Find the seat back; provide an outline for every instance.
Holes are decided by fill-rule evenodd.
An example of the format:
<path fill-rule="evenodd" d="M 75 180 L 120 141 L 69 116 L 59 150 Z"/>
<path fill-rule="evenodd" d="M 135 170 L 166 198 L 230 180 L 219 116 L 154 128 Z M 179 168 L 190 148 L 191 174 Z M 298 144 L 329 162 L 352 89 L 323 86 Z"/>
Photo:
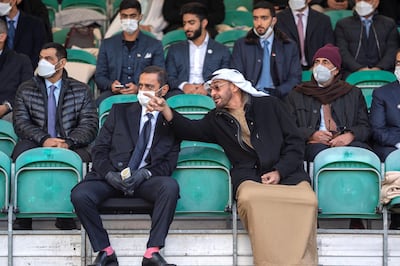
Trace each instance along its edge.
<path fill-rule="evenodd" d="M 99 114 L 99 125 L 100 129 L 101 127 L 104 123 L 110 111 L 113 104 L 116 103 L 124 103 L 133 102 L 137 101 L 137 95 L 135 94 L 117 94 L 119 95 L 114 95 L 109 97 L 105 99 L 100 103 L 98 112 Z"/>
<path fill-rule="evenodd" d="M 47 148 L 41 147 L 28 150 L 24 152 L 16 159 L 15 166 L 15 175 L 13 185 L 13 195 L 14 211 L 17 217 L 75 217 L 72 204 L 70 200 L 70 190 L 82 179 L 82 161 L 78 154 L 68 149 L 56 148 Z"/>
<path fill-rule="evenodd" d="M 0 119 L 0 151 L 4 152 L 7 156 L 11 156 L 11 155 L 16 144 L 18 140 L 18 138 L 14 131 L 14 129 L 12 123 L 5 120 Z"/>
<path fill-rule="evenodd" d="M 238 10 L 236 9 L 244 7 L 249 11 L 252 11 L 253 3 L 253 1 L 251 0 L 224 0 L 225 11 Z"/>
<path fill-rule="evenodd" d="M 61 9 L 80 8 L 86 8 L 94 10 L 101 13 L 102 14 L 107 15 L 107 4 L 106 0 L 63 0 L 61 3 Z"/>
<path fill-rule="evenodd" d="M 390 153 L 386 158 L 384 164 L 384 173 L 385 173 L 389 171 L 400 171 L 400 150 L 396 149 L 396 150 Z M 388 209 L 393 212 L 400 212 L 400 196 L 399 196 L 392 199 L 388 205 L 387 203 L 387 209 Z"/>
<path fill-rule="evenodd" d="M 215 40 L 216 41 L 228 47 L 231 52 L 232 52 L 235 41 L 242 37 L 244 37 L 247 33 L 247 31 L 238 29 L 236 30 L 230 30 L 222 32 L 216 35 Z"/>
<path fill-rule="evenodd" d="M 203 215 L 214 215 L 218 214 L 225 215 L 230 212 L 232 204 L 231 194 L 230 163 L 223 151 L 209 146 L 203 146 L 197 145 L 183 147 L 179 153 L 178 164 L 173 173 L 172 177 L 176 179 L 179 185 L 181 198 L 178 201 L 176 212 L 178 214 Z"/>
<path fill-rule="evenodd" d="M 363 95 L 366 101 L 368 109 L 369 111 L 372 101 L 372 94 L 374 89 L 382 86 L 388 83 L 396 81 L 396 76 L 392 72 L 381 70 L 376 70 L 374 71 L 359 71 L 351 73 L 346 79 L 347 82 L 360 88 Z"/>
<path fill-rule="evenodd" d="M 381 179 L 380 170 L 381 164 L 379 158 L 372 152 L 366 149 L 355 147 L 333 147 L 322 151 L 315 157 L 313 166 L 314 189 L 318 197 L 319 211 L 319 217 L 324 218 L 376 218 L 380 217 L 379 211 L 381 206 L 379 201 L 380 197 L 380 189 Z"/>
<path fill-rule="evenodd" d="M 1 207 L 0 217 L 4 217 L 6 216 L 8 211 L 10 198 L 9 197 L 10 186 L 11 174 L 11 160 L 9 156 L 3 152 L 0 151 L 0 209 Z"/>
<path fill-rule="evenodd" d="M 352 16 L 353 12 L 352 10 L 329 10 L 323 13 L 327 15 L 328 15 L 331 21 L 332 27 L 334 29 L 335 29 L 336 23 L 341 19 L 347 17 Z"/>
<path fill-rule="evenodd" d="M 170 107 L 174 109 L 178 112 L 187 117 L 191 119 L 200 119 L 211 110 L 215 108 L 215 104 L 211 97 L 203 95 L 195 94 L 179 94 L 171 97 L 167 99 L 167 102 Z"/>
<path fill-rule="evenodd" d="M 302 82 L 312 81 L 311 80 L 313 74 L 311 70 L 303 70 L 302 73 Z"/>
<path fill-rule="evenodd" d="M 187 40 L 185 32 L 181 29 L 176 29 L 178 30 L 173 30 L 165 34 L 161 40 L 164 51 L 164 55 L 166 56 L 168 52 L 169 47 L 173 44 L 184 40 Z"/>
<path fill-rule="evenodd" d="M 62 45 L 64 45 L 66 41 L 67 35 L 70 30 L 70 28 L 64 28 L 53 32 L 53 41 Z"/>
<path fill-rule="evenodd" d="M 84 63 L 89 64 L 96 66 L 97 59 L 96 58 L 94 55 L 84 50 L 78 49 L 67 49 L 67 55 L 68 61 Z"/>
<path fill-rule="evenodd" d="M 251 12 L 247 11 L 230 10 L 225 12 L 225 17 L 223 22 L 222 23 L 230 26 L 235 28 L 248 27 L 252 27 L 253 25 L 253 16 Z"/>

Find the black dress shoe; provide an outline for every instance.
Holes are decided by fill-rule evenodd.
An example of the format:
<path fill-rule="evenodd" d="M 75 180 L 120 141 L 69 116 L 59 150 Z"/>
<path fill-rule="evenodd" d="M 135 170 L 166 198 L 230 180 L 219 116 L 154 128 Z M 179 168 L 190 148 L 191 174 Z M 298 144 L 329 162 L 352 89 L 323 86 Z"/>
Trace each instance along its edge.
<path fill-rule="evenodd" d="M 176 264 L 171 264 L 167 263 L 163 257 L 157 252 L 153 253 L 151 258 L 147 258 L 143 257 L 142 264 L 142 266 L 176 266 Z"/>
<path fill-rule="evenodd" d="M 112 266 L 117 266 L 119 265 L 118 262 L 115 252 L 111 255 L 109 256 L 108 257 L 105 251 L 100 251 L 97 256 L 93 263 L 87 266 Z"/>
<path fill-rule="evenodd" d="M 57 218 L 55 224 L 56 227 L 61 230 L 70 230 L 77 229 L 76 223 L 75 222 L 73 218 Z"/>
<path fill-rule="evenodd" d="M 32 219 L 30 218 L 16 218 L 16 219 L 13 224 L 13 230 L 32 230 Z"/>

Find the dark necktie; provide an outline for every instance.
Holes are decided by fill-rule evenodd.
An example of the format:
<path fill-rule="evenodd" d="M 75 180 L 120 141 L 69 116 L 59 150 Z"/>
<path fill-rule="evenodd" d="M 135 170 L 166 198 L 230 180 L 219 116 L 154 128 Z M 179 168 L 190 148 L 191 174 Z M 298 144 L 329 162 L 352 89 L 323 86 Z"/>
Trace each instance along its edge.
<path fill-rule="evenodd" d="M 270 61 L 270 54 L 268 46 L 269 45 L 269 41 L 267 40 L 263 40 L 264 49 L 263 62 L 262 70 L 259 82 L 258 83 L 258 88 L 262 90 L 264 90 L 264 88 L 271 88 L 273 87 L 272 78 L 271 80 Z"/>
<path fill-rule="evenodd" d="M 15 30 L 14 21 L 12 20 L 8 21 L 9 25 L 7 36 L 7 45 L 9 49 L 13 49 L 14 47 Z"/>
<path fill-rule="evenodd" d="M 50 92 L 48 96 L 48 133 L 52 136 L 50 137 L 55 137 L 57 136 L 56 131 L 56 102 L 54 92 L 57 87 L 53 85 L 52 85 L 48 88 L 50 88 Z"/>
<path fill-rule="evenodd" d="M 148 119 L 144 124 L 139 136 L 137 143 L 131 157 L 129 162 L 128 165 L 131 170 L 137 170 L 139 167 L 142 160 L 150 137 L 151 127 L 151 120 L 154 116 L 150 113 L 145 114 L 148 118 Z"/>

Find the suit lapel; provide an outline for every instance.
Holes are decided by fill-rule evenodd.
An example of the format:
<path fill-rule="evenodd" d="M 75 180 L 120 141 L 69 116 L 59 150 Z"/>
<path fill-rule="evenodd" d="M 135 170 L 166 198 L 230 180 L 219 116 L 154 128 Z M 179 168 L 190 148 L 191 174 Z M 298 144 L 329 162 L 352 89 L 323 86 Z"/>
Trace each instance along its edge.
<path fill-rule="evenodd" d="M 22 31 L 24 28 L 29 28 L 29 25 L 25 25 L 25 16 L 23 12 L 21 10 L 20 13 L 17 23 L 17 26 L 15 32 L 14 43 L 14 47 L 16 47 L 22 34 L 23 34 Z"/>
<path fill-rule="evenodd" d="M 310 9 L 309 12 L 309 16 L 308 16 L 306 32 L 305 38 L 305 42 L 307 43 L 311 36 L 314 31 L 318 25 L 318 23 L 314 20 L 316 19 L 315 14 L 315 13 L 311 11 L 314 11 Z"/>
<path fill-rule="evenodd" d="M 187 66 L 185 69 L 185 75 L 187 78 L 188 81 L 189 79 L 189 73 L 190 65 L 189 46 L 189 42 L 185 40 L 183 44 L 184 48 L 182 52 L 183 60 L 185 61 L 185 65 Z"/>
<path fill-rule="evenodd" d="M 117 67 L 116 65 L 117 75 L 117 79 L 119 80 L 121 79 L 122 63 L 122 58 L 124 57 L 123 52 L 124 47 L 123 40 L 123 33 L 121 33 L 121 39 L 119 39 L 119 45 L 115 44 L 114 47 L 120 47 L 119 51 L 116 52 L 120 54 L 116 56 L 116 61 Z M 111 54 L 113 54 L 112 52 Z"/>
<path fill-rule="evenodd" d="M 131 105 L 128 108 L 126 116 L 129 129 L 129 132 L 133 143 L 136 145 L 138 139 L 140 126 L 141 112 L 141 107 L 139 103 L 135 103 Z"/>
<path fill-rule="evenodd" d="M 284 15 L 283 23 L 287 23 L 286 24 L 291 36 L 293 36 L 294 41 L 296 41 L 296 43 L 299 43 L 299 38 L 297 28 L 297 24 L 296 26 L 295 20 L 292 13 L 290 9 L 288 9 L 286 13 L 282 14 Z"/>

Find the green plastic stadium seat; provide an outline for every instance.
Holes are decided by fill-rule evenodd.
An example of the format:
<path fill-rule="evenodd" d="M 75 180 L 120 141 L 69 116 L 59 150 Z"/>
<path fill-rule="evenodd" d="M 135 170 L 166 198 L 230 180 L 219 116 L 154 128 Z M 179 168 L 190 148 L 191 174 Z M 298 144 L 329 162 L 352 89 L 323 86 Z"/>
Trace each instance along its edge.
<path fill-rule="evenodd" d="M 228 47 L 231 52 L 232 52 L 235 41 L 240 38 L 245 36 L 247 33 L 247 31 L 237 29 L 239 30 L 230 30 L 222 32 L 216 35 L 215 40 L 216 41 Z"/>
<path fill-rule="evenodd" d="M 329 10 L 323 13 L 329 16 L 330 20 L 331 20 L 332 28 L 335 29 L 336 23 L 341 19 L 347 17 L 352 16 L 353 12 L 352 10 Z"/>
<path fill-rule="evenodd" d="M 203 117 L 207 113 L 211 110 L 215 108 L 215 104 L 211 97 L 203 95 L 195 94 L 179 94 L 171 97 L 167 99 L 167 102 L 170 107 L 174 109 L 178 112 L 187 117 L 191 119 L 199 119 Z"/>
<path fill-rule="evenodd" d="M 168 52 L 169 47 L 173 44 L 184 40 L 187 40 L 185 32 L 181 29 L 177 29 L 169 32 L 164 35 L 161 41 L 164 51 L 164 55 L 166 56 Z"/>
<path fill-rule="evenodd" d="M 100 129 L 101 127 L 104 123 L 110 111 L 113 104 L 116 103 L 122 103 L 133 102 L 137 101 L 137 95 L 135 94 L 117 94 L 119 95 L 114 95 L 109 97 L 105 99 L 100 103 L 99 110 L 99 125 Z"/>
<path fill-rule="evenodd" d="M 397 149 L 389 154 L 385 160 L 384 164 L 384 168 L 385 172 L 390 171 L 400 171 L 400 150 Z M 400 211 L 400 196 L 392 199 L 388 205 L 387 204 L 387 209 L 393 212 L 399 213 Z"/>
<path fill-rule="evenodd" d="M 11 156 L 11 155 L 16 144 L 18 140 L 18 138 L 14 131 L 12 123 L 9 122 L 5 120 L 0 119 L 0 151 L 4 152 L 7 156 Z"/>
<path fill-rule="evenodd" d="M 46 148 L 42 147 L 25 151 L 16 159 L 15 166 L 15 176 L 12 184 L 14 211 L 17 217 L 75 217 L 72 204 L 70 200 L 70 190 L 82 179 L 82 161 L 78 154 L 68 149 L 56 148 Z"/>
<path fill-rule="evenodd" d="M 237 10 L 238 7 L 243 7 L 247 9 L 248 11 L 252 11 L 253 1 L 254 0 L 224 0 L 225 10 L 226 11 Z"/>
<path fill-rule="evenodd" d="M 314 189 L 318 198 L 320 218 L 357 218 L 374 219 L 380 217 L 380 204 L 381 164 L 378 156 L 369 150 L 356 147 L 333 147 L 322 151 L 314 158 Z"/>
<path fill-rule="evenodd" d="M 225 12 L 225 18 L 222 24 L 224 24 L 228 25 L 232 27 L 243 27 L 247 26 L 248 27 L 252 27 L 253 25 L 253 16 L 251 12 L 245 11 L 230 10 Z"/>
<path fill-rule="evenodd" d="M 11 172 L 11 160 L 9 156 L 4 153 L 0 151 L 0 209 L 1 207 L 0 217 L 4 217 L 7 216 L 9 205 L 10 198 L 9 195 L 10 188 Z"/>

